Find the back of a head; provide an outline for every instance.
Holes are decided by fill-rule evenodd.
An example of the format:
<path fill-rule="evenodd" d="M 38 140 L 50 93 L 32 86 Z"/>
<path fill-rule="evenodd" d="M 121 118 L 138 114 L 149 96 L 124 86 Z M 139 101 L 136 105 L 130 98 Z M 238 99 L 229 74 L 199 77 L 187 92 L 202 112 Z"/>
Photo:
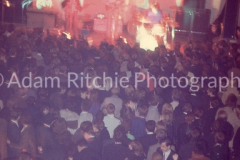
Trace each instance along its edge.
<path fill-rule="evenodd" d="M 123 126 L 119 125 L 119 126 L 115 128 L 113 138 L 115 142 L 121 142 L 122 143 L 125 136 L 126 136 L 125 133 L 125 128 Z"/>
<path fill-rule="evenodd" d="M 191 103 L 185 103 L 182 109 L 184 113 L 188 113 L 192 112 L 192 107 Z"/>
<path fill-rule="evenodd" d="M 101 110 L 98 112 L 97 113 L 95 116 L 95 120 L 99 120 L 100 121 L 101 119 L 101 122 L 104 118 L 104 114 Z"/>
<path fill-rule="evenodd" d="M 217 131 L 216 133 L 215 131 L 214 137 L 215 143 L 222 144 L 220 145 L 224 144 L 225 140 L 225 134 L 223 132 L 219 131 Z"/>
<path fill-rule="evenodd" d="M 163 122 L 167 125 L 171 125 L 173 121 L 173 113 L 168 111 L 166 112 L 162 115 L 163 117 Z"/>
<path fill-rule="evenodd" d="M 237 98 L 235 94 L 229 94 L 227 99 L 226 102 L 226 106 L 231 107 L 232 107 L 232 108 L 236 106 L 237 102 Z"/>
<path fill-rule="evenodd" d="M 100 131 L 102 131 L 105 126 L 104 122 L 101 120 L 95 120 L 93 123 L 94 128 L 95 127 Z"/>
<path fill-rule="evenodd" d="M 166 113 L 167 112 L 173 112 L 173 108 L 171 104 L 167 103 L 165 103 L 162 108 L 162 114 Z"/>
<path fill-rule="evenodd" d="M 120 88 L 118 87 L 113 87 L 111 90 L 111 94 L 114 95 L 118 95 L 120 91 Z"/>
<path fill-rule="evenodd" d="M 213 98 L 210 102 L 211 106 L 214 108 L 219 108 L 220 106 L 220 102 L 218 98 Z"/>
<path fill-rule="evenodd" d="M 228 115 L 226 111 L 222 110 L 220 110 L 217 115 L 217 119 L 220 120 L 227 121 L 228 117 Z"/>
<path fill-rule="evenodd" d="M 154 132 L 156 124 L 156 122 L 152 120 L 148 120 L 145 124 L 145 128 L 150 132 Z"/>
<path fill-rule="evenodd" d="M 80 126 L 80 130 L 84 133 L 93 134 L 93 127 L 92 122 L 88 121 L 83 121 L 85 122 L 82 122 Z"/>
<path fill-rule="evenodd" d="M 55 134 L 59 134 L 63 133 L 67 130 L 67 126 L 66 122 L 64 118 L 59 118 L 55 121 L 54 122 L 51 126 L 52 130 Z"/>
<path fill-rule="evenodd" d="M 190 138 L 191 141 L 195 141 L 199 139 L 201 134 L 201 131 L 197 128 L 192 128 L 190 131 L 190 136 L 189 134 Z"/>
<path fill-rule="evenodd" d="M 130 103 L 131 102 L 136 103 L 136 99 L 135 101 L 132 97 L 128 97 L 125 99 L 124 100 L 123 104 L 126 105 Z"/>
<path fill-rule="evenodd" d="M 180 100 L 181 96 L 181 90 L 177 88 L 175 88 L 172 92 L 172 96 L 173 100 Z"/>
<path fill-rule="evenodd" d="M 162 154 L 158 153 L 160 152 L 155 152 L 152 156 L 152 160 L 164 160 Z"/>
<path fill-rule="evenodd" d="M 129 107 L 124 107 L 121 112 L 121 118 L 124 119 L 132 119 L 135 115 L 134 111 Z"/>
<path fill-rule="evenodd" d="M 194 150 L 194 153 L 200 155 L 206 155 L 208 146 L 207 147 L 207 142 L 203 140 L 198 140 L 196 143 Z"/>
<path fill-rule="evenodd" d="M 195 120 L 195 116 L 194 113 L 191 112 L 189 113 L 185 116 L 185 122 L 189 124 L 190 124 Z"/>
<path fill-rule="evenodd" d="M 108 114 L 114 114 L 115 110 L 115 106 L 111 103 L 107 105 L 106 109 Z"/>
<path fill-rule="evenodd" d="M 140 105 L 138 108 L 139 115 L 143 117 L 146 117 L 148 112 L 148 107 L 145 105 Z"/>
<path fill-rule="evenodd" d="M 81 107 L 83 111 L 89 111 L 89 110 L 91 107 L 92 102 L 88 99 L 84 99 L 81 104 Z"/>
<path fill-rule="evenodd" d="M 139 141 L 135 140 L 131 141 L 129 145 L 132 147 L 132 150 L 134 154 L 140 157 L 144 154 L 143 146 L 142 145 Z"/>
<path fill-rule="evenodd" d="M 149 105 L 153 106 L 157 106 L 159 103 L 159 97 L 156 95 L 154 94 L 150 96 L 149 99 Z"/>
<path fill-rule="evenodd" d="M 166 131 L 167 130 L 166 125 L 163 121 L 158 121 L 155 125 L 155 130 L 157 130 L 162 129 Z"/>
<path fill-rule="evenodd" d="M 167 133 L 166 130 L 162 129 L 160 129 L 156 130 L 155 134 L 156 132 L 156 137 L 158 140 L 159 141 L 164 138 L 167 137 Z"/>

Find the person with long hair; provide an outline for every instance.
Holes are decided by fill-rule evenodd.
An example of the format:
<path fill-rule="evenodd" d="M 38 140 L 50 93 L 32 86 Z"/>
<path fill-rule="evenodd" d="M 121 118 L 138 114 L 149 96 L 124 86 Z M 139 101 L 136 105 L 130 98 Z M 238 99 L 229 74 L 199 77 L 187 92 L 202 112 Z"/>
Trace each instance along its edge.
<path fill-rule="evenodd" d="M 219 108 L 215 117 L 215 119 L 218 119 L 219 117 L 219 112 L 224 111 L 226 112 L 227 116 L 227 117 L 226 121 L 230 123 L 232 126 L 234 130 L 234 135 L 236 134 L 237 130 L 240 126 L 240 120 L 237 116 L 237 115 L 235 111 L 235 107 L 236 109 L 238 99 L 235 94 L 229 94 L 225 104 L 225 107 L 221 108 Z M 232 146 L 233 148 L 233 139 L 232 139 L 229 144 L 230 149 Z"/>
<path fill-rule="evenodd" d="M 131 141 L 129 145 L 129 149 L 131 150 L 133 154 L 130 158 L 137 160 L 145 160 L 146 157 L 144 152 L 142 144 L 138 141 L 136 140 L 132 140 L 134 141 Z"/>

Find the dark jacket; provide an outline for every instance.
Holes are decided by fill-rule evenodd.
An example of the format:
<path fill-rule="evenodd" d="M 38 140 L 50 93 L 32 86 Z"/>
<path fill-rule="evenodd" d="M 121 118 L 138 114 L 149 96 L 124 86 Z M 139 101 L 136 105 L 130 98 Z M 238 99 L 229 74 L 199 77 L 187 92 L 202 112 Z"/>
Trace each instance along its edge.
<path fill-rule="evenodd" d="M 211 129 L 212 125 L 215 120 L 215 116 L 217 112 L 218 108 L 211 108 L 207 110 L 204 114 L 202 118 L 203 119 L 205 123 L 203 131 L 205 137 L 209 136 L 210 132 L 211 134 Z"/>
<path fill-rule="evenodd" d="M 146 120 L 143 118 L 136 117 L 136 118 L 131 119 L 131 128 L 130 132 L 135 138 L 136 139 L 137 139 L 146 135 L 145 126 Z"/>
<path fill-rule="evenodd" d="M 73 160 L 100 160 L 101 158 L 101 156 L 95 152 L 93 151 L 89 148 L 87 148 L 83 149 L 79 154 L 78 152 L 73 158 Z"/>
<path fill-rule="evenodd" d="M 156 134 L 148 134 L 144 136 L 140 138 L 139 139 L 139 140 L 143 146 L 143 148 L 146 155 L 148 152 L 149 147 L 152 145 L 156 144 L 158 141 L 156 137 Z"/>
<path fill-rule="evenodd" d="M 142 155 L 143 156 L 138 156 L 132 153 L 132 155 L 128 157 L 129 159 L 138 160 L 145 160 L 146 158 L 146 156 Z"/>
<path fill-rule="evenodd" d="M 179 157 L 183 160 L 187 160 L 192 157 L 192 152 L 194 148 L 196 143 L 193 141 L 189 141 L 188 143 L 181 145 L 178 154 L 179 152 Z"/>
<path fill-rule="evenodd" d="M 215 145 L 213 149 L 210 153 L 210 159 L 213 160 L 229 160 L 230 156 L 229 155 L 229 149 L 227 145 Z"/>
<path fill-rule="evenodd" d="M 103 150 L 102 156 L 102 160 L 125 160 L 125 158 L 131 156 L 132 153 L 131 152 L 128 148 L 121 144 L 117 144 L 113 143 L 114 144 L 110 144 L 104 147 Z"/>
<path fill-rule="evenodd" d="M 21 130 L 14 122 L 10 121 L 8 124 L 7 132 L 8 136 L 8 139 L 11 141 L 9 142 L 18 143 L 20 141 L 21 137 Z"/>
<path fill-rule="evenodd" d="M 233 142 L 233 148 L 236 154 L 238 154 L 239 158 L 240 156 L 240 129 L 239 127 L 235 135 Z"/>
<path fill-rule="evenodd" d="M 19 143 L 21 138 L 21 130 L 16 124 L 11 121 L 8 123 L 7 132 L 7 136 L 10 141 L 10 142 L 15 143 Z M 18 156 L 18 152 L 19 154 L 18 150 L 10 147 L 8 147 L 8 157 L 12 157 L 11 158 Z"/>
<path fill-rule="evenodd" d="M 177 134 L 178 146 L 180 146 L 189 142 L 189 136 L 191 128 L 192 127 L 191 124 L 184 123 L 180 125 L 179 126 L 177 130 Z"/>
<path fill-rule="evenodd" d="M 10 147 L 17 149 L 18 149 L 19 153 L 22 153 L 20 152 L 25 151 L 32 155 L 34 157 L 36 157 L 36 147 L 35 132 L 33 126 L 30 125 L 24 129 L 21 133 L 21 138 L 19 142 L 20 143 L 10 143 Z"/>
<path fill-rule="evenodd" d="M 42 148 L 42 153 L 39 154 L 39 157 L 43 160 L 63 160 L 64 158 L 64 154 L 63 150 L 64 148 L 60 146 L 56 139 L 55 138 L 51 130 L 51 129 L 44 125 L 42 125 L 37 128 L 36 137 L 37 146 L 41 146 Z"/>
<path fill-rule="evenodd" d="M 38 127 L 37 126 L 36 133 L 36 139 L 37 145 L 42 147 L 44 151 L 45 150 L 52 149 L 58 147 L 58 145 L 57 141 L 54 136 L 51 130 L 47 126 L 43 125 L 42 125 Z"/>
<path fill-rule="evenodd" d="M 0 159 L 4 160 L 3 159 L 7 158 L 7 121 L 4 119 L 0 118 Z"/>
<path fill-rule="evenodd" d="M 87 140 L 88 142 L 89 149 L 90 149 L 98 154 L 101 154 L 102 150 L 103 143 L 100 139 L 93 137 L 95 138 L 91 138 Z"/>

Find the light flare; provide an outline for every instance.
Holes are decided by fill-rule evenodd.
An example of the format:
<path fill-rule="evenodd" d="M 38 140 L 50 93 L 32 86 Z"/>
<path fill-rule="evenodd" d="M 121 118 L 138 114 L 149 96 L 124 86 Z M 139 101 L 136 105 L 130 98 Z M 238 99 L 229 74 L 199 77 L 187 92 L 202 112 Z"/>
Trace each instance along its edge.
<path fill-rule="evenodd" d="M 67 39 L 71 39 L 71 34 L 67 32 L 63 32 L 63 34 L 65 34 Z"/>
<path fill-rule="evenodd" d="M 50 9 L 53 5 L 53 4 L 52 0 L 37 0 L 36 2 L 36 6 L 38 9 L 42 9 L 42 7 L 50 7 Z"/>
<path fill-rule="evenodd" d="M 11 6 L 11 3 L 8 1 L 6 1 L 6 6 L 9 7 Z"/>
<path fill-rule="evenodd" d="M 157 41 L 154 36 L 149 34 L 143 25 L 139 26 L 141 27 L 137 27 L 137 34 L 136 41 L 140 43 L 140 48 L 141 48 L 147 51 L 148 50 L 154 51 L 157 46 L 158 48 L 158 44 Z"/>

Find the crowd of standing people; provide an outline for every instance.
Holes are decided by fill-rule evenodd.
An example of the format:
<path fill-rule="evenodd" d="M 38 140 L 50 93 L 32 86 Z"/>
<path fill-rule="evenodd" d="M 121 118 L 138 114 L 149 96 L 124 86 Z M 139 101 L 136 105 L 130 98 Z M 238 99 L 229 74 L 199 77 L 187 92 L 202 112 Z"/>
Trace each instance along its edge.
<path fill-rule="evenodd" d="M 228 44 L 222 40 L 217 43 L 207 42 L 189 42 L 182 51 L 180 44 L 175 44 L 174 50 L 168 50 L 163 46 L 159 46 L 153 51 L 145 51 L 137 45 L 132 47 L 119 38 L 114 46 L 103 41 L 99 47 L 89 46 L 86 40 L 81 39 L 77 41 L 67 39 L 64 35 L 59 37 L 55 35 L 43 34 L 43 29 L 36 29 L 32 32 L 26 33 L 16 29 L 12 24 L 5 28 L 1 28 L 0 45 L 0 72 L 2 76 L 0 90 L 0 160 L 8 159 L 27 160 L 33 159 L 46 160 L 229 160 L 233 158 L 240 159 L 240 50 L 240 46 L 236 44 Z M 185 81 L 181 81 L 180 77 L 226 77 L 230 79 L 221 79 L 214 88 L 206 84 L 213 82 L 208 79 L 202 84 L 198 82 L 199 90 L 190 90 L 190 84 Z M 158 80 L 162 77 L 170 77 L 173 73 L 176 77 L 175 81 L 185 87 L 167 85 L 166 81 L 161 81 L 165 87 L 154 85 L 153 77 Z M 29 85 L 36 81 L 35 77 L 57 77 L 61 82 L 59 86 L 53 81 L 52 87 L 49 81 L 42 81 L 49 86 Z M 104 74 L 109 77 L 116 78 L 126 77 L 130 80 L 122 86 L 111 86 L 110 81 L 102 79 Z M 68 85 L 69 72 L 76 73 L 80 78 L 76 79 L 77 84 L 83 83 L 84 86 Z M 134 82 L 142 77 L 136 77 L 137 73 L 142 73 L 146 78 L 136 86 Z M 86 80 L 86 75 L 92 78 L 99 77 L 94 84 L 90 79 Z M 237 78 L 231 80 L 231 72 Z M 30 79 L 25 79 L 31 73 Z M 220 90 L 219 86 L 226 86 Z M 24 83 L 18 84 L 17 80 Z M 85 85 L 87 80 L 90 85 Z M 231 81 L 228 85 L 227 80 Z"/>

